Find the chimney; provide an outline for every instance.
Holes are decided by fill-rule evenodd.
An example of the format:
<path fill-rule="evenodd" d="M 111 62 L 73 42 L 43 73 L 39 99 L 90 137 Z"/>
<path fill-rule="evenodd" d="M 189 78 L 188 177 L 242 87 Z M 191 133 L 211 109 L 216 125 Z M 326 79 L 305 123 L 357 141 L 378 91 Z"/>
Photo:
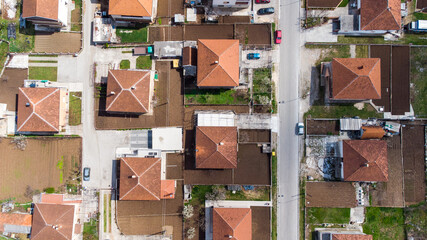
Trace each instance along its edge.
<path fill-rule="evenodd" d="M 134 86 L 131 87 L 132 91 L 133 90 L 137 88 Z"/>
<path fill-rule="evenodd" d="M 132 175 L 131 178 L 136 178 L 137 176 L 136 175 Z"/>
<path fill-rule="evenodd" d="M 26 107 L 30 107 L 30 103 L 27 102 L 25 105 Z"/>
<path fill-rule="evenodd" d="M 223 146 L 225 144 L 222 142 L 220 142 L 219 145 Z"/>
<path fill-rule="evenodd" d="M 228 238 L 231 239 L 234 237 L 231 235 L 229 235 Z"/>
<path fill-rule="evenodd" d="M 366 163 L 361 166 L 365 167 L 369 167 L 369 165 L 370 164 Z"/>
<path fill-rule="evenodd" d="M 111 95 L 115 95 L 115 92 L 113 91 L 110 92 Z"/>
<path fill-rule="evenodd" d="M 358 67 L 359 71 L 360 70 L 364 68 L 362 64 L 361 66 Z"/>
<path fill-rule="evenodd" d="M 218 64 L 220 62 L 216 60 L 216 61 L 213 62 L 216 64 Z"/>

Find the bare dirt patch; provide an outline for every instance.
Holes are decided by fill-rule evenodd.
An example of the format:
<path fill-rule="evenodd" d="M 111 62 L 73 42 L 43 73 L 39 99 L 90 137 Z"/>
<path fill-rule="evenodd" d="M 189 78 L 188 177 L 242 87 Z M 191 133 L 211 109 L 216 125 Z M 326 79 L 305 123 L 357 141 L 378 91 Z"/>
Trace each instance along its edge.
<path fill-rule="evenodd" d="M 75 53 L 79 51 L 81 46 L 81 33 L 72 33 L 58 32 L 51 34 L 37 32 L 35 36 L 35 45 L 34 52 L 57 53 Z"/>
<path fill-rule="evenodd" d="M 157 13 L 157 17 L 170 17 L 170 18 L 174 17 L 175 14 L 184 14 L 184 0 L 159 0 L 158 3 Z"/>
<path fill-rule="evenodd" d="M 182 41 L 183 39 L 183 27 L 181 26 L 167 26 L 163 27 L 152 27 L 148 28 L 149 34 L 148 33 L 149 42 L 152 43 L 155 41 Z"/>
<path fill-rule="evenodd" d="M 269 240 L 271 239 L 270 232 L 270 227 L 271 223 L 270 218 L 270 208 L 268 207 L 251 207 L 252 213 L 252 239 L 263 240 Z"/>
<path fill-rule="evenodd" d="M 239 40 L 241 44 L 253 44 L 270 45 L 271 43 L 271 25 L 269 24 L 237 24 L 236 27 L 235 34 L 235 38 Z"/>
<path fill-rule="evenodd" d="M 156 103 L 152 115 L 145 115 L 143 114 L 138 116 L 134 115 L 112 114 L 105 112 L 105 99 L 101 98 L 95 98 L 95 125 L 97 129 L 124 129 L 149 128 L 171 126 L 182 126 L 183 114 L 183 99 L 181 83 L 181 77 L 179 72 L 171 68 L 171 62 L 165 62 L 157 62 L 156 69 L 158 71 L 159 81 L 154 82 Z"/>
<path fill-rule="evenodd" d="M 80 171 L 81 167 L 82 138 L 65 138 L 43 137 L 27 138 L 27 145 L 24 151 L 17 149 L 15 144 L 11 143 L 12 138 L 5 138 L 0 141 L 0 154 L 3 158 L 0 158 L 0 199 L 16 198 L 17 202 L 26 202 L 31 201 L 31 194 L 26 194 L 29 192 L 41 191 L 46 188 L 52 187 L 61 192 L 65 191 L 65 186 L 75 175 L 75 170 Z"/>
<path fill-rule="evenodd" d="M 339 135 L 339 131 L 340 129 L 338 120 L 321 120 L 307 119 L 306 125 L 307 131 L 307 135 Z"/>
<path fill-rule="evenodd" d="M 189 40 L 196 41 L 199 39 L 233 39 L 234 37 L 234 29 L 233 25 L 212 25 L 207 24 L 203 25 L 185 25 L 184 28 L 184 40 Z"/>
<path fill-rule="evenodd" d="M 19 87 L 22 87 L 25 79 L 28 79 L 28 69 L 20 69 L 6 68 L 0 80 L 0 103 L 6 103 L 9 111 L 16 111 L 17 96 Z"/>

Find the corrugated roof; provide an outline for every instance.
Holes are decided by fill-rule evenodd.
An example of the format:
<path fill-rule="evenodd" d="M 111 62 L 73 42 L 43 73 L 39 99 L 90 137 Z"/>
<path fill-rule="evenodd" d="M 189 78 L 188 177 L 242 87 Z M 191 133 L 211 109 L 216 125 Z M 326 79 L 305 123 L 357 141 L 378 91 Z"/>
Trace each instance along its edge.
<path fill-rule="evenodd" d="M 32 220 L 32 216 L 31 214 L 11 213 L 6 213 L 0 212 L 0 232 L 2 232 L 7 231 L 8 226 L 16 226 L 31 227 Z M 15 231 L 8 231 L 10 232 L 16 233 L 20 233 L 21 232 Z M 19 230 L 19 228 L 16 229 Z M 28 228 L 23 229 L 24 230 Z M 23 232 L 26 233 L 26 232 L 27 231 Z"/>
<path fill-rule="evenodd" d="M 120 159 L 120 179 L 119 200 L 156 200 L 174 198 L 175 188 L 175 180 L 161 180 L 161 158 L 133 158 L 129 157 Z"/>
<path fill-rule="evenodd" d="M 334 58 L 332 61 L 332 91 L 333 99 L 342 100 L 354 100 L 377 99 L 381 99 L 381 60 L 378 58 Z"/>
<path fill-rule="evenodd" d="M 202 127 L 198 126 L 196 129 L 196 168 L 205 168 L 218 169 L 237 168 L 237 127 Z"/>
<path fill-rule="evenodd" d="M 57 88 L 19 88 L 18 99 L 18 107 L 17 130 L 19 132 L 59 132 L 60 99 L 60 90 Z"/>
<path fill-rule="evenodd" d="M 401 0 L 361 0 L 360 17 L 360 30 L 399 30 L 401 27 Z"/>
<path fill-rule="evenodd" d="M 24 0 L 23 3 L 22 16 L 23 18 L 34 17 L 39 17 L 51 19 L 56 20 L 58 20 L 58 12 L 59 0 Z"/>
<path fill-rule="evenodd" d="M 35 204 L 33 216 L 33 220 L 31 236 L 31 240 L 71 240 L 73 235 L 74 213 L 74 205 L 45 204 Z"/>
<path fill-rule="evenodd" d="M 197 86 L 202 87 L 235 87 L 239 85 L 239 61 L 240 57 L 239 52 L 239 40 L 231 39 L 198 39 L 197 72 Z"/>
<path fill-rule="evenodd" d="M 381 139 L 383 136 L 384 138 L 385 133 L 384 129 L 380 126 L 362 126 L 362 130 L 363 132 L 361 138 L 362 139 Z"/>
<path fill-rule="evenodd" d="M 109 0 L 109 14 L 112 15 L 135 16 L 146 17 L 151 17 L 152 14 L 153 0 Z"/>
<path fill-rule="evenodd" d="M 213 240 L 222 239 L 245 240 L 252 240 L 252 212 L 250 208 L 213 208 Z"/>
<path fill-rule="evenodd" d="M 106 105 L 106 111 L 116 112 L 137 113 L 145 113 L 149 111 L 149 107 L 150 101 L 149 97 L 150 93 L 150 79 L 151 71 L 147 70 L 110 70 L 108 75 Z"/>
<path fill-rule="evenodd" d="M 358 118 L 341 118 L 340 121 L 340 130 L 345 131 L 356 131 L 360 130 L 360 129 L 362 125 L 362 120 Z"/>
<path fill-rule="evenodd" d="M 380 140 L 345 140 L 343 143 L 343 157 L 344 179 L 346 181 L 378 182 L 388 182 L 388 170 L 387 147 L 386 141 Z"/>

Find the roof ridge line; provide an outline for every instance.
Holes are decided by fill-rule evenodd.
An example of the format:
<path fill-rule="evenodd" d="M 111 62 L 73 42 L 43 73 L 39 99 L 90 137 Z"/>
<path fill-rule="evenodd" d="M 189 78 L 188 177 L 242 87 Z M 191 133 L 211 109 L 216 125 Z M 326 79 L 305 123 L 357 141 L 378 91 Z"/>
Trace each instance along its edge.
<path fill-rule="evenodd" d="M 226 221 L 222 215 L 218 213 L 218 210 L 217 212 L 218 214 L 228 226 L 232 229 L 232 230 L 234 234 L 234 228 Z M 226 209 L 224 208 L 219 208 L 222 209 Z"/>
<path fill-rule="evenodd" d="M 149 170 L 158 162 L 160 161 L 160 158 L 156 158 L 159 159 L 152 164 L 140 175 L 138 176 L 141 177 L 142 176 Z"/>
<path fill-rule="evenodd" d="M 53 128 L 55 128 L 53 129 L 59 132 L 59 129 L 54 126 L 46 120 L 36 112 L 34 110 L 33 114 L 37 116 L 43 121 Z"/>
<path fill-rule="evenodd" d="M 57 92 L 58 90 L 59 92 L 59 88 L 56 88 L 55 90 L 44 97 L 35 104 L 36 105 L 37 105 L 48 98 L 49 97 L 53 94 Z"/>
<path fill-rule="evenodd" d="M 368 75 L 368 77 L 372 86 L 375 90 L 377 93 L 379 92 L 378 91 L 373 83 L 373 82 L 370 76 L 371 73 L 380 61 L 377 61 L 371 69 Z M 380 94 L 376 94 L 379 96 L 380 96 L 381 92 L 381 88 L 380 90 Z"/>
<path fill-rule="evenodd" d="M 106 111 L 108 111 L 112 106 L 121 94 L 123 91 L 123 87 L 121 90 L 110 104 L 108 107 L 107 109 L 106 107 Z"/>
<path fill-rule="evenodd" d="M 204 134 L 206 138 L 207 137 L 210 141 L 216 145 L 218 145 L 202 130 L 199 126 L 198 128 L 203 134 L 203 136 Z M 211 157 L 211 156 L 217 152 L 218 152 L 217 150 L 215 151 L 209 155 L 209 156 L 204 159 L 204 161 L 200 162 L 202 163 L 198 165 L 203 165 L 204 162 L 207 162 L 205 161 Z M 224 155 L 223 157 L 225 158 Z"/>
<path fill-rule="evenodd" d="M 42 231 L 47 227 L 47 223 L 42 213 L 42 212 L 39 207 L 38 204 L 35 204 L 35 207 L 38 209 L 39 213 L 42 218 L 44 222 L 44 226 L 45 225 L 36 235 L 32 236 L 34 238 Z"/>
<path fill-rule="evenodd" d="M 219 62 L 209 73 L 209 74 L 205 76 L 202 80 L 203 81 L 201 81 L 197 84 L 200 84 L 208 78 L 212 73 L 219 65 Z"/>
<path fill-rule="evenodd" d="M 366 27 L 376 20 L 379 16 L 383 14 L 388 8 L 388 4 L 387 7 L 381 12 L 377 15 L 376 14 L 375 18 L 373 18 L 370 22 L 365 25 L 365 27 Z M 363 28 L 362 30 L 364 30 Z"/>
<path fill-rule="evenodd" d="M 121 200 L 131 192 L 135 187 L 139 185 L 139 181 L 138 184 L 137 184 L 133 187 L 127 192 L 126 193 L 126 194 L 122 196 L 119 200 Z"/>
<path fill-rule="evenodd" d="M 21 125 L 17 130 L 18 133 L 22 127 L 28 122 L 32 115 L 34 115 L 34 111 L 32 111 L 30 115 L 28 117 Z"/>
<path fill-rule="evenodd" d="M 129 91 L 132 95 L 142 107 L 147 113 L 148 111 L 147 109 L 141 102 L 135 95 L 131 90 L 127 90 L 125 91 Z"/>
<path fill-rule="evenodd" d="M 160 200 L 160 198 L 158 197 L 144 186 L 142 184 L 138 184 L 143 188 L 158 200 Z"/>
<path fill-rule="evenodd" d="M 248 214 L 249 214 L 250 211 L 247 211 L 245 215 L 241 218 L 240 222 L 236 225 L 236 230 L 237 228 Z"/>
<path fill-rule="evenodd" d="M 356 75 L 353 80 L 351 80 L 348 84 L 347 83 L 345 87 L 341 89 L 342 90 L 338 92 L 335 97 L 336 97 L 342 93 L 345 89 L 349 87 L 349 85 L 351 85 L 359 76 L 359 75 L 355 73 L 350 69 L 339 61 L 335 60 L 338 63 L 342 66 L 349 70 L 352 73 Z"/>
<path fill-rule="evenodd" d="M 60 219 L 64 217 L 69 211 L 73 210 L 73 222 L 74 220 L 74 208 L 71 208 L 65 212 L 58 218 L 57 218 L 55 222 L 56 222 Z M 65 239 L 69 240 L 70 239 L 61 232 L 57 230 L 57 232 L 61 234 Z M 59 205 L 63 205 L 65 204 L 61 204 Z M 71 206 L 70 204 L 69 206 Z M 73 223 L 74 225 L 74 222 Z"/>

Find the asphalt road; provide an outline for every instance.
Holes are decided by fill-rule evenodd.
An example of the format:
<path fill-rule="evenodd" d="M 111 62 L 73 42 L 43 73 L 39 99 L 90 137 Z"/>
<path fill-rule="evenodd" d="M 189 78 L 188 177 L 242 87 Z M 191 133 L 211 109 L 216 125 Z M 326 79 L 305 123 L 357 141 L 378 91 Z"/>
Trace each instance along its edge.
<path fill-rule="evenodd" d="M 278 169 L 278 194 L 277 225 L 278 235 L 277 239 L 284 240 L 295 240 L 299 239 L 299 156 L 299 145 L 300 139 L 295 133 L 296 125 L 299 119 L 299 103 L 298 88 L 300 53 L 300 25 L 299 21 L 301 8 L 299 0 L 280 0 L 280 16 L 278 28 L 282 30 L 282 42 L 280 48 L 280 74 L 278 99 L 279 103 L 278 112 L 279 110 Z"/>

